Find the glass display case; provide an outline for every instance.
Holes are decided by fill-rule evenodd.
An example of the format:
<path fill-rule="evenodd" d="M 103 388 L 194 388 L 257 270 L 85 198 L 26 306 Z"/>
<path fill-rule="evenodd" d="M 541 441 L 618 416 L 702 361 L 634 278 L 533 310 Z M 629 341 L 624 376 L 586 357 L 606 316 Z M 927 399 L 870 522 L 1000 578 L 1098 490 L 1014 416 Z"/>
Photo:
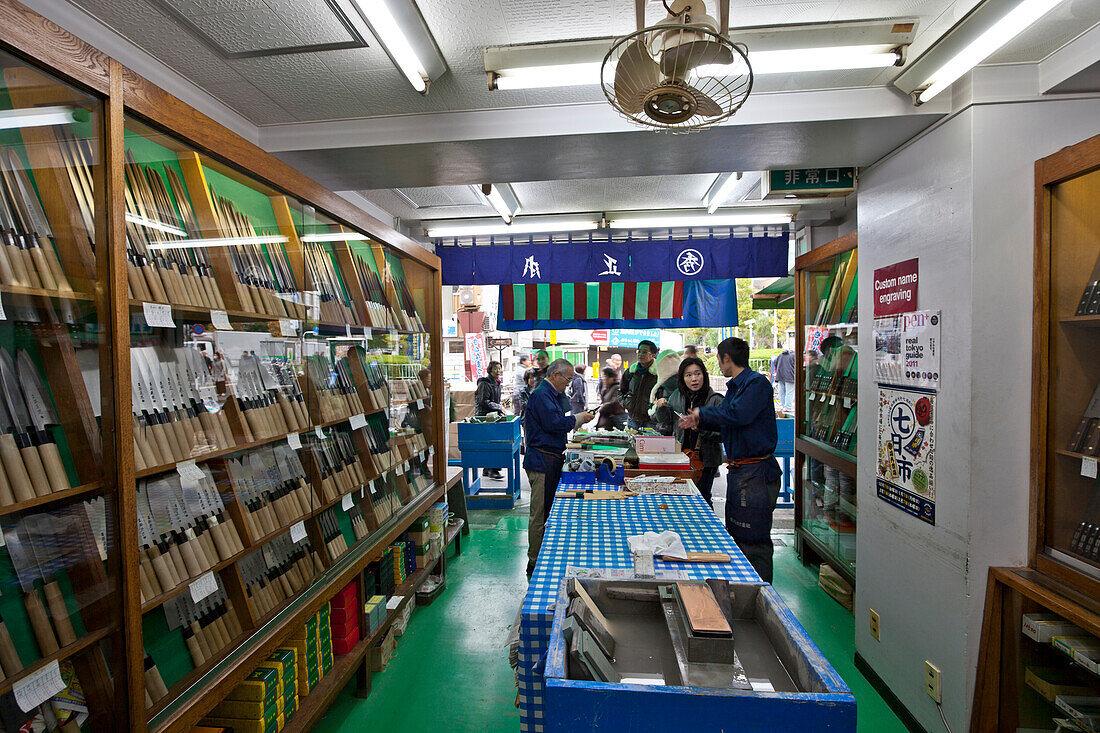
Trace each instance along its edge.
<path fill-rule="evenodd" d="M 856 237 L 852 234 L 811 251 L 796 260 L 797 357 L 800 368 L 796 380 L 796 541 L 804 561 L 828 562 L 848 583 L 855 583 L 857 507 L 855 476 L 858 383 L 857 268 Z"/>

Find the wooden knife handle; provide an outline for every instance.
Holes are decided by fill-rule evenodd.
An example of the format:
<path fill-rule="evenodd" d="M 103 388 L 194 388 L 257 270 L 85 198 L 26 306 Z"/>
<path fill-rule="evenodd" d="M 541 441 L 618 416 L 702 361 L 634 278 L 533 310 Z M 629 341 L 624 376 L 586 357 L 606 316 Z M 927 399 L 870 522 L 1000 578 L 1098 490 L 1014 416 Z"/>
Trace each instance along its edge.
<path fill-rule="evenodd" d="M 56 631 L 57 638 L 61 646 L 65 646 L 76 641 L 76 634 L 70 619 L 67 607 L 59 585 L 56 580 L 45 584 L 43 588 L 53 625 Z"/>
<path fill-rule="evenodd" d="M 5 624 L 0 619 L 0 662 L 5 676 L 11 677 L 17 674 L 23 669 L 23 665 L 18 655 L 13 642 Z"/>
<path fill-rule="evenodd" d="M 34 492 L 39 497 L 47 496 L 51 493 L 51 487 L 44 468 L 41 457 L 36 446 L 30 445 L 19 450 Z"/>
<path fill-rule="evenodd" d="M 12 268 L 11 262 L 9 258 L 8 250 L 8 246 L 4 245 L 0 245 L 0 284 L 7 285 L 17 285 L 16 276 Z"/>
<path fill-rule="evenodd" d="M 42 656 L 46 656 L 57 652 L 60 648 L 47 614 L 37 590 L 33 589 L 24 596 L 24 604 L 28 614 L 30 622 Z"/>
<path fill-rule="evenodd" d="M 9 433 L 0 435 L 0 460 L 3 464 L 12 491 L 17 501 L 25 501 L 36 498 L 36 494 L 17 446 L 13 435 Z"/>
<path fill-rule="evenodd" d="M 52 272 L 47 263 L 43 252 L 41 246 L 34 246 L 30 248 L 31 257 L 43 288 L 49 290 L 57 290 L 57 283 Z"/>
<path fill-rule="evenodd" d="M 0 468 L 0 506 L 9 506 L 17 502 L 8 479 L 6 471 Z"/>
<path fill-rule="evenodd" d="M 56 251 L 53 246 L 47 238 L 39 236 L 38 238 L 39 244 L 43 252 L 45 260 L 54 278 L 58 290 L 66 292 L 72 292 L 72 288 L 63 270 Z"/>
<path fill-rule="evenodd" d="M 182 557 L 185 568 L 189 578 L 193 578 L 197 577 L 205 572 L 194 551 L 194 549 L 190 541 L 184 541 L 179 544 L 179 550 Z"/>
<path fill-rule="evenodd" d="M 37 447 L 50 485 L 53 491 L 57 492 L 72 488 L 56 443 L 50 441 Z"/>

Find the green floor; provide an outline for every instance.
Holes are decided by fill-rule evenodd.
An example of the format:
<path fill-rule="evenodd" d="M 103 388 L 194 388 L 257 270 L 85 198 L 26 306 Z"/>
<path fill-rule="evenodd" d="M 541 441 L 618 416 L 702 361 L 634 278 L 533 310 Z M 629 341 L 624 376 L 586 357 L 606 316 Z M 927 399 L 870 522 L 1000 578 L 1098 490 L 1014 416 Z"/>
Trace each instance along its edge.
<path fill-rule="evenodd" d="M 373 688 L 365 700 L 354 698 L 352 685 L 343 691 L 315 730 L 324 733 L 336 731 L 385 730 L 391 733 L 427 731 L 519 731 L 519 712 L 514 706 L 516 692 L 504 642 L 526 589 L 526 505 L 513 512 L 474 512 L 471 517 L 472 534 L 463 537 L 463 554 L 448 561 L 447 588 L 433 605 L 417 609 L 385 672 L 373 674 Z M 852 661 L 853 616 L 816 586 L 816 573 L 802 566 L 794 552 L 791 535 L 778 535 L 786 544 L 776 548 L 775 587 L 856 695 L 858 703 L 858 728 L 861 732 L 888 733 L 905 728 L 855 668 Z"/>

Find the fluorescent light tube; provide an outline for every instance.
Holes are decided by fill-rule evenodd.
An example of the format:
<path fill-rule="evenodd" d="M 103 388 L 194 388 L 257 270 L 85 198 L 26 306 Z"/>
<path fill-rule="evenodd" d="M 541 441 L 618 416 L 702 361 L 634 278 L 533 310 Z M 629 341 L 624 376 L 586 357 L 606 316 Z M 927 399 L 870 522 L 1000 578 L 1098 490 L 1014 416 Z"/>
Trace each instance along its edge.
<path fill-rule="evenodd" d="M 983 61 L 1033 23 L 1059 4 L 1062 0 L 1024 0 L 947 62 L 925 81 L 926 88 L 918 94 L 917 100 L 921 103 L 928 102 L 972 68 Z"/>
<path fill-rule="evenodd" d="M 187 237 L 187 232 L 177 227 L 160 222 L 148 219 L 126 211 L 124 220 L 133 224 L 160 231 L 181 237 Z"/>
<path fill-rule="evenodd" d="M 287 242 L 289 238 L 279 235 L 262 236 L 231 238 L 186 239 L 174 242 L 164 242 L 150 243 L 147 247 L 151 250 L 206 248 L 228 246 L 260 245 L 269 244 L 278 244 Z"/>
<path fill-rule="evenodd" d="M 750 213 L 687 214 L 679 215 L 672 214 L 648 215 L 642 214 L 625 216 L 609 221 L 609 227 L 613 229 L 636 229 L 693 227 L 771 225 L 789 224 L 794 217 L 788 212 L 756 212 Z"/>
<path fill-rule="evenodd" d="M 313 234 L 304 235 L 300 238 L 302 242 L 329 242 L 352 241 L 365 241 L 369 239 L 368 235 L 352 232 L 344 233 L 335 232 L 331 233 Z"/>
<path fill-rule="evenodd" d="M 519 209 L 518 200 L 508 184 L 484 184 L 482 187 L 473 187 L 499 214 L 506 224 L 510 224 Z"/>
<path fill-rule="evenodd" d="M 577 231 L 590 231 L 598 228 L 598 221 L 591 219 L 559 219 L 555 220 L 526 221 L 516 220 L 510 225 L 481 222 L 474 223 L 444 222 L 429 225 L 427 236 L 431 238 L 442 238 L 518 234 L 572 232 Z"/>
<path fill-rule="evenodd" d="M 418 92 L 423 93 L 427 90 L 426 78 L 427 74 L 422 63 L 416 54 L 411 44 L 384 0 L 353 0 L 357 6 L 365 16 L 378 40 L 383 44 L 396 65 Z"/>
<path fill-rule="evenodd" d="M 723 173 L 718 176 L 719 179 L 724 178 L 720 183 L 716 178 L 717 189 L 712 188 L 709 192 L 705 202 L 707 206 L 708 214 L 713 214 L 728 198 L 730 194 L 742 177 L 740 173 Z"/>
<path fill-rule="evenodd" d="M 67 124 L 75 122 L 75 108 L 58 106 L 37 107 L 7 110 L 0 110 L 0 129 L 10 129 Z"/>
<path fill-rule="evenodd" d="M 494 82 L 492 88 L 498 90 L 507 90 L 529 88 L 539 88 L 584 85 L 595 85 L 600 83 L 601 61 L 580 63 L 512 68 L 494 72 Z"/>

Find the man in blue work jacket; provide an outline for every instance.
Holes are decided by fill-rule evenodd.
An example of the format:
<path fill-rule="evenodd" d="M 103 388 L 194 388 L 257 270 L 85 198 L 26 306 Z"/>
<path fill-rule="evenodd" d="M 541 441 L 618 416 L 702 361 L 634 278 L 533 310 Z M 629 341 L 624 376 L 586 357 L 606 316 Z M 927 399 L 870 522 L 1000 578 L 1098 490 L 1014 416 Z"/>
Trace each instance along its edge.
<path fill-rule="evenodd" d="M 682 428 L 695 428 L 701 423 L 709 427 L 721 429 L 729 469 L 727 479 L 726 527 L 738 546 L 764 581 L 771 583 L 773 574 L 771 530 L 773 512 L 779 495 L 781 471 L 774 454 L 777 444 L 777 429 L 771 384 L 766 377 L 748 367 L 749 346 L 742 338 L 728 338 L 718 345 L 719 368 L 728 379 L 726 399 L 719 405 L 696 408 L 678 422 Z"/>
<path fill-rule="evenodd" d="M 594 413 L 587 411 L 574 415 L 570 413 L 570 403 L 564 393 L 574 374 L 574 365 L 566 359 L 558 359 L 547 366 L 545 377 L 528 399 L 524 414 L 524 426 L 527 437 L 527 450 L 523 464 L 531 487 L 530 503 L 529 544 L 527 573 L 529 577 L 533 572 L 541 545 L 546 520 L 559 483 L 565 458 L 564 453 L 568 433 L 593 419 Z"/>

